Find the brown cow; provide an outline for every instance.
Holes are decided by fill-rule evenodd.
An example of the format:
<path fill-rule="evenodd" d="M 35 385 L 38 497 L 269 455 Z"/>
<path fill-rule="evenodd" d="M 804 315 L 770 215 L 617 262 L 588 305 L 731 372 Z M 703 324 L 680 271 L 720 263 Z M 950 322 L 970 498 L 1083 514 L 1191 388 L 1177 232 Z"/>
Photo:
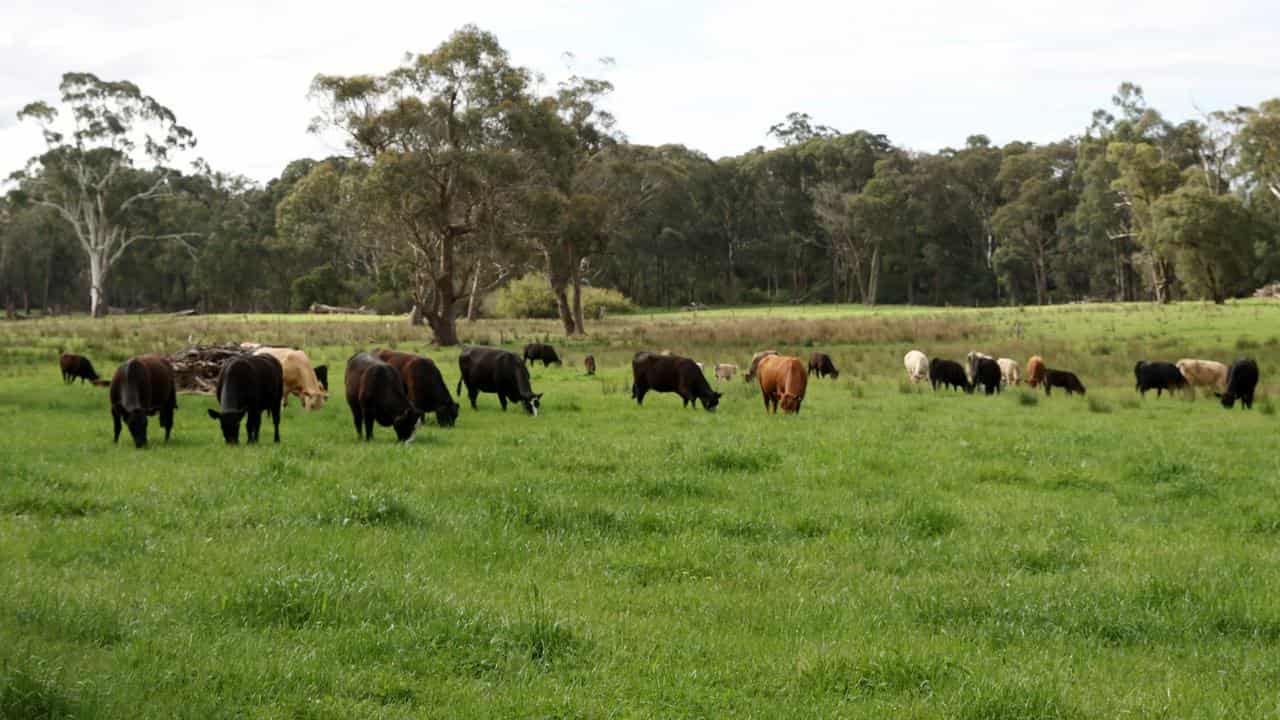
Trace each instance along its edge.
<path fill-rule="evenodd" d="M 593 355 L 587 355 L 584 359 L 584 365 L 587 375 L 594 375 L 596 371 L 596 363 Z"/>
<path fill-rule="evenodd" d="M 762 358 L 757 368 L 758 379 L 766 411 L 776 413 L 780 403 L 784 414 L 798 413 L 804 398 L 808 376 L 800 359 L 792 356 L 773 355 Z"/>
<path fill-rule="evenodd" d="M 413 405 L 405 391 L 404 384 L 398 372 L 388 364 L 365 352 L 359 352 L 349 359 L 345 375 L 345 387 L 347 400 L 358 436 L 362 435 L 366 441 L 371 440 L 374 423 L 393 428 L 399 441 L 406 443 L 412 441 L 423 413 Z"/>
<path fill-rule="evenodd" d="M 778 355 L 778 351 L 774 350 L 766 350 L 755 353 L 752 358 L 747 372 L 744 376 L 744 382 L 750 382 L 755 379 L 758 366 L 762 358 L 773 355 Z"/>
<path fill-rule="evenodd" d="M 829 355 L 822 352 L 812 352 L 810 358 L 808 368 L 809 374 L 824 377 L 830 376 L 834 379 L 838 379 L 839 372 L 835 367 Z"/>
<path fill-rule="evenodd" d="M 391 365 L 400 375 L 405 387 L 406 394 L 415 408 L 424 414 L 435 412 L 437 424 L 443 427 L 453 427 L 458 416 L 459 406 L 452 398 L 436 364 L 430 359 L 411 353 L 385 349 L 375 349 L 370 353 L 376 358 Z"/>
<path fill-rule="evenodd" d="M 165 441 L 169 441 L 176 408 L 176 388 L 173 370 L 166 357 L 158 355 L 144 355 L 129 359 L 116 370 L 110 385 L 109 396 L 114 429 L 113 442 L 118 442 L 123 422 L 128 428 L 137 448 L 144 448 L 147 444 L 147 417 L 158 413 L 160 426 L 165 429 Z"/>
<path fill-rule="evenodd" d="M 74 383 L 76 379 L 80 379 L 82 383 L 86 380 L 95 385 L 108 384 L 101 381 L 99 376 L 87 357 L 71 353 L 61 353 L 59 363 L 64 383 Z"/>
<path fill-rule="evenodd" d="M 1026 381 L 1029 386 L 1034 388 L 1044 381 L 1046 366 L 1041 356 L 1035 355 L 1028 360 L 1027 367 L 1027 376 Z"/>

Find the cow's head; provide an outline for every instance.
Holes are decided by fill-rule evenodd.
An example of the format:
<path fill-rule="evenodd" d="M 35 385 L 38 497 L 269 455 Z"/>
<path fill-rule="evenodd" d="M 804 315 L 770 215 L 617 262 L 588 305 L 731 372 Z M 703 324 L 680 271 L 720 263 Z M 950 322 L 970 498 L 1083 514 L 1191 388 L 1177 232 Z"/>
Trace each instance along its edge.
<path fill-rule="evenodd" d="M 148 419 L 145 410 L 135 410 L 127 413 L 125 417 L 125 422 L 137 448 L 144 448 L 147 444 L 147 431 Z"/>
<path fill-rule="evenodd" d="M 839 371 L 833 368 L 832 368 L 829 374 L 833 379 L 838 379 L 839 375 Z"/>
<path fill-rule="evenodd" d="M 1229 409 L 1233 407 L 1236 399 L 1236 395 L 1229 391 L 1221 394 L 1215 392 L 1214 394 L 1219 398 L 1223 407 Z"/>
<path fill-rule="evenodd" d="M 532 394 L 527 397 L 522 399 L 522 405 L 525 411 L 530 415 L 537 416 L 540 406 L 540 400 L 543 395 L 541 392 L 536 394 Z"/>
<path fill-rule="evenodd" d="M 401 442 L 407 443 L 412 441 L 414 437 L 419 423 L 424 413 L 417 409 L 411 406 L 410 409 L 397 418 L 392 424 L 398 439 Z"/>
<path fill-rule="evenodd" d="M 714 412 L 722 395 L 722 393 L 712 391 L 710 394 L 702 397 L 701 401 L 705 409 L 708 411 Z"/>
<path fill-rule="evenodd" d="M 435 412 L 438 425 L 442 427 L 451 427 L 455 425 L 459 413 L 460 405 L 454 402 L 450 401 L 444 405 L 437 408 Z"/>
<path fill-rule="evenodd" d="M 795 393 L 784 392 L 781 397 L 780 402 L 780 407 L 784 413 L 791 413 L 798 412 L 801 399 Z"/>
<path fill-rule="evenodd" d="M 220 422 L 221 427 L 225 442 L 232 445 L 238 444 L 239 440 L 240 424 L 245 414 L 243 411 L 235 412 L 220 412 L 209 408 L 208 413 L 211 418 Z"/>
<path fill-rule="evenodd" d="M 301 401 L 304 409 L 311 411 L 320 410 L 323 406 L 329 395 L 325 392 L 301 391 Z"/>

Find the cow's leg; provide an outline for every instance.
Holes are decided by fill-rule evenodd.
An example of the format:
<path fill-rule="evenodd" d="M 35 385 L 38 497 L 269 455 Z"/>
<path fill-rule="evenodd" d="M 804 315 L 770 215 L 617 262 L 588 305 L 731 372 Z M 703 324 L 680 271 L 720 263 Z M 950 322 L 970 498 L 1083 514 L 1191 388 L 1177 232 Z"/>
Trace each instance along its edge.
<path fill-rule="evenodd" d="M 1051 387 L 1047 382 L 1045 383 L 1044 384 L 1044 389 L 1046 396 L 1050 396 L 1051 394 Z"/>
<path fill-rule="evenodd" d="M 470 404 L 473 410 L 477 410 L 477 406 L 476 402 L 479 394 L 480 394 L 478 389 L 474 389 L 468 383 L 467 388 Z"/>
<path fill-rule="evenodd" d="M 280 440 L 279 426 L 280 420 L 280 412 L 277 405 L 269 410 L 274 427 L 274 442 L 279 444 Z"/>
<path fill-rule="evenodd" d="M 170 406 L 162 409 L 159 414 L 159 422 L 165 431 L 165 443 L 169 441 L 174 421 L 174 407 Z"/>
<path fill-rule="evenodd" d="M 246 424 L 247 444 L 256 444 L 259 438 L 261 423 L 261 411 L 250 411 L 246 416 Z"/>
<path fill-rule="evenodd" d="M 366 441 L 372 441 L 372 436 L 374 421 L 374 415 L 369 414 L 364 417 L 364 433 Z"/>
<path fill-rule="evenodd" d="M 505 412 L 507 409 L 508 404 L 508 400 L 506 396 L 501 392 L 498 393 L 498 398 L 500 402 L 501 409 Z"/>
<path fill-rule="evenodd" d="M 648 390 L 647 386 L 633 386 L 634 396 L 638 405 L 642 405 L 645 396 Z"/>
<path fill-rule="evenodd" d="M 362 433 L 363 420 L 362 413 L 356 408 L 352 408 L 352 413 L 353 421 L 357 434 L 359 439 Z"/>
<path fill-rule="evenodd" d="M 120 415 L 114 406 L 112 409 L 112 416 L 114 433 L 113 438 L 113 443 L 117 443 L 122 429 L 122 423 Z"/>
<path fill-rule="evenodd" d="M 767 414 L 769 412 L 770 404 L 769 394 L 762 390 L 762 400 Z"/>

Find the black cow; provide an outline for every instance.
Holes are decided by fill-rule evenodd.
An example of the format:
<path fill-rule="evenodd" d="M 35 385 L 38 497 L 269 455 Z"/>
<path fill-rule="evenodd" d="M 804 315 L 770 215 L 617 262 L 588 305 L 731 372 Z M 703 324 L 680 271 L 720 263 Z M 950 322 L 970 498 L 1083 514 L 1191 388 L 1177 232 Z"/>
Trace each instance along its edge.
<path fill-rule="evenodd" d="M 165 442 L 169 440 L 174 421 L 174 412 L 177 408 L 176 401 L 176 388 L 174 374 L 167 358 L 159 355 L 144 355 L 129 359 L 116 370 L 110 385 L 109 396 L 114 429 L 113 442 L 118 442 L 123 422 L 128 428 L 137 448 L 144 448 L 147 444 L 147 416 L 158 414 L 159 424 L 165 429 Z"/>
<path fill-rule="evenodd" d="M 558 364 L 562 364 L 561 360 L 552 346 L 548 344 L 536 343 L 531 343 L 524 346 L 523 353 L 523 359 L 527 362 L 531 360 L 536 361 L 541 360 L 546 367 L 553 363 Z"/>
<path fill-rule="evenodd" d="M 594 375 L 596 371 L 596 362 L 593 355 L 587 355 L 584 359 L 584 365 L 587 375 Z"/>
<path fill-rule="evenodd" d="M 1133 369 L 1136 381 L 1136 388 L 1144 397 L 1147 390 L 1156 389 L 1159 398 L 1163 391 L 1183 390 L 1187 387 L 1186 379 L 1174 364 L 1166 362 L 1154 362 L 1138 361 Z"/>
<path fill-rule="evenodd" d="M 1000 392 L 1002 373 L 998 364 L 995 360 L 987 357 L 976 358 L 974 377 L 974 386 L 981 385 L 984 389 L 985 394 L 990 395 Z"/>
<path fill-rule="evenodd" d="M 809 360 L 808 371 L 809 375 L 817 375 L 820 377 L 825 377 L 830 376 L 834 379 L 838 379 L 839 372 L 835 367 L 829 355 L 821 352 L 812 352 Z"/>
<path fill-rule="evenodd" d="M 208 409 L 211 418 L 220 422 L 226 444 L 238 444 L 241 419 L 245 420 L 247 443 L 252 444 L 259 441 L 262 411 L 269 413 L 274 427 L 274 442 L 280 442 L 279 427 L 283 394 L 283 369 L 278 360 L 271 355 L 247 355 L 233 358 L 223 365 L 215 388 L 220 410 Z"/>
<path fill-rule="evenodd" d="M 1259 379 L 1259 371 L 1256 362 L 1249 358 L 1238 358 L 1229 369 L 1226 390 L 1220 397 L 1222 404 L 1225 408 L 1232 408 L 1236 399 L 1240 398 L 1243 409 L 1251 409 L 1254 398 L 1254 392 Z"/>
<path fill-rule="evenodd" d="M 408 442 L 412 440 L 423 413 L 411 403 L 405 391 L 404 384 L 395 368 L 365 352 L 359 352 L 348 360 L 345 375 L 346 396 L 358 435 L 363 431 L 364 440 L 371 440 L 374 421 L 385 427 L 393 427 L 400 442 Z"/>
<path fill-rule="evenodd" d="M 1067 371 L 1045 369 L 1043 379 L 1043 385 L 1046 396 L 1051 395 L 1051 387 L 1061 387 L 1070 395 L 1077 393 L 1085 395 L 1086 389 L 1074 373 Z"/>
<path fill-rule="evenodd" d="M 935 358 L 930 361 L 929 369 L 930 381 L 935 392 L 940 385 L 949 387 L 953 389 L 960 389 L 967 393 L 973 393 L 973 387 L 969 382 L 964 367 L 954 361 Z"/>
<path fill-rule="evenodd" d="M 456 393 L 460 395 L 462 386 L 466 385 L 471 407 L 475 410 L 477 397 L 482 392 L 497 394 L 503 411 L 507 409 L 508 402 L 519 402 L 528 414 L 536 416 L 539 410 L 542 393 L 532 393 L 527 366 L 520 356 L 502 349 L 479 346 L 470 346 L 463 349 L 459 357 L 459 366 L 461 374 Z"/>
<path fill-rule="evenodd" d="M 678 356 L 639 352 L 633 357 L 633 377 L 632 396 L 641 406 L 645 395 L 649 391 L 678 393 L 685 407 L 697 405 L 700 400 L 706 410 L 714 412 L 721 397 L 721 393 L 713 391 L 698 365 L 691 359 Z"/>
<path fill-rule="evenodd" d="M 411 353 L 389 350 L 375 349 L 372 353 L 374 357 L 391 365 L 400 375 L 410 402 L 424 414 L 434 412 L 439 426 L 452 428 L 458 416 L 459 406 L 449 394 L 441 373 L 436 365 L 431 359 Z"/>
<path fill-rule="evenodd" d="M 327 393 L 329 389 L 328 378 L 328 369 L 327 365 L 321 365 L 313 368 L 313 371 L 325 392 Z"/>
<path fill-rule="evenodd" d="M 95 385 L 100 384 L 100 377 L 87 357 L 72 353 L 61 353 L 59 363 L 64 383 L 73 383 L 76 379 L 80 379 L 82 383 L 86 380 Z"/>

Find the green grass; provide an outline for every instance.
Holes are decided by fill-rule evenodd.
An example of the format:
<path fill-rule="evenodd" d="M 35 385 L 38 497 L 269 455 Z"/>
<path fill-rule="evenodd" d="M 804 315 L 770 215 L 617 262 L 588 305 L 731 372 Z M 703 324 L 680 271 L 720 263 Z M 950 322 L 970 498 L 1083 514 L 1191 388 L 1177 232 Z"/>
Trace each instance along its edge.
<path fill-rule="evenodd" d="M 500 411 L 490 395 L 448 431 L 429 423 L 407 447 L 378 427 L 373 444 L 358 442 L 334 371 L 334 400 L 318 413 L 286 410 L 281 445 L 226 448 L 201 396 L 180 396 L 174 440 L 143 451 L 111 444 L 105 389 L 62 385 L 51 355 L 59 346 L 86 350 L 102 373 L 131 352 L 180 347 L 190 334 L 205 339 L 283 337 L 338 368 L 353 348 L 392 344 L 436 357 L 452 389 L 456 351 L 429 351 L 413 329 L 361 319 L 233 318 L 29 322 L 0 326 L 0 717 L 921 717 L 925 718 L 1260 717 L 1273 716 L 1280 635 L 1280 477 L 1274 413 L 1226 411 L 1211 399 L 1137 399 L 1129 372 L 1137 357 L 1232 359 L 1243 338 L 1262 367 L 1265 395 L 1280 356 L 1273 306 L 1246 303 L 1228 308 L 1080 306 L 1039 310 L 786 310 L 801 333 L 826 328 L 846 341 L 827 346 L 843 372 L 839 380 L 812 381 L 801 416 L 767 417 L 755 390 L 735 379 L 716 414 L 684 409 L 673 395 L 650 395 L 641 409 L 628 399 L 630 353 L 667 346 L 706 361 L 746 361 L 752 349 L 809 350 L 768 335 L 776 325 L 730 317 L 612 318 L 587 339 L 562 342 L 570 366 L 532 369 L 534 389 L 546 393 L 540 417 Z M 912 347 L 958 359 L 970 347 L 1023 359 L 1033 351 L 1081 375 L 1089 398 L 1019 392 L 984 398 L 902 385 L 901 355 Z M 463 332 L 516 345 L 551 332 L 546 325 L 486 321 Z M 589 379 L 574 364 L 588 351 L 602 361 L 601 376 Z M 926 337 L 904 343 L 897 324 L 913 317 Z"/>

